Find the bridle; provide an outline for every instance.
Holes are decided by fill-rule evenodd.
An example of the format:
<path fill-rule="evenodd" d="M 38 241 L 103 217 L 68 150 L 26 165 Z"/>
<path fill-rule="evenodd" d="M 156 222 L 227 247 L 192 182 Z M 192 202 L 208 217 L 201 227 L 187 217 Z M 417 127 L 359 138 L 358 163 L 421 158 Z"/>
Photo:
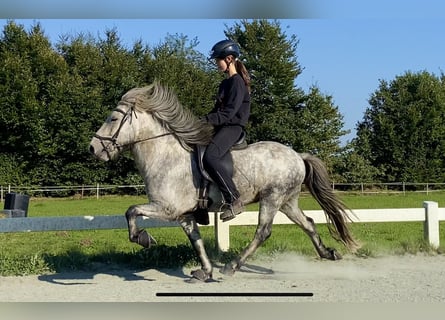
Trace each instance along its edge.
<path fill-rule="evenodd" d="M 96 133 L 92 136 L 99 140 L 101 144 L 103 149 L 102 151 L 105 151 L 108 157 L 111 158 L 110 153 L 110 148 L 111 146 L 115 148 L 120 151 L 127 146 L 136 144 L 141 142 L 155 139 L 169 135 L 173 133 L 169 132 L 161 134 L 151 137 L 139 139 L 126 144 L 119 144 L 117 141 L 118 136 L 123 126 L 128 119 L 130 119 L 130 125 L 132 120 L 133 112 L 136 119 L 138 115 L 134 111 L 134 103 L 124 102 L 126 101 L 120 101 L 118 105 L 125 105 L 129 106 L 129 110 L 125 111 L 117 107 L 113 110 L 122 114 L 123 116 L 120 123 L 118 128 L 114 134 L 110 136 L 101 136 Z M 105 141 L 109 141 L 111 143 L 106 144 Z"/>

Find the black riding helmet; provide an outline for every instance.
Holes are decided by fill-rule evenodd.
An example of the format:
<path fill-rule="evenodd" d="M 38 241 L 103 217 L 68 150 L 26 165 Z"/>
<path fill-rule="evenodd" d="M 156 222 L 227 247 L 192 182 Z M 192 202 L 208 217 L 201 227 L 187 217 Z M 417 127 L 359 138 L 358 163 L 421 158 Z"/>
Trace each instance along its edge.
<path fill-rule="evenodd" d="M 209 59 L 213 59 L 217 58 L 222 59 L 230 55 L 233 55 L 237 59 L 240 55 L 240 49 L 239 47 L 234 41 L 230 40 L 223 40 L 218 42 L 213 46 L 211 50 Z"/>

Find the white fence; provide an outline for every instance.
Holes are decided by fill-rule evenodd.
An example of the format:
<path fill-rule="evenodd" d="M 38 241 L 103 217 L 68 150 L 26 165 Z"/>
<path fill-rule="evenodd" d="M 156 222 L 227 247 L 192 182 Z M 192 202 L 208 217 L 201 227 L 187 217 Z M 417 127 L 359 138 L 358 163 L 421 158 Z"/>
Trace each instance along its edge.
<path fill-rule="evenodd" d="M 85 216 L 63 217 L 39 217 L 7 218 L 0 219 L 0 233 L 42 231 L 86 230 L 103 229 L 127 229 L 126 218 L 122 215 L 114 215 L 112 216 Z M 424 237 L 433 247 L 438 247 L 440 243 L 439 236 L 439 221 L 445 220 L 445 208 L 439 208 L 437 202 L 425 201 L 422 208 L 380 209 L 365 209 L 353 210 L 355 217 L 352 217 L 354 222 L 401 222 L 420 221 L 424 222 Z M 209 226 L 215 226 L 215 240 L 220 251 L 228 251 L 230 244 L 230 226 L 239 225 L 257 225 L 258 219 L 258 212 L 250 211 L 241 214 L 235 219 L 222 223 L 218 218 L 219 213 L 210 213 L 211 217 Z M 167 222 L 154 219 L 148 219 L 138 218 L 138 225 L 144 228 L 180 226 L 177 222 Z M 313 218 L 315 223 L 326 223 L 326 219 L 322 210 L 306 210 L 305 214 Z M 283 213 L 279 212 L 274 220 L 274 224 L 294 224 Z"/>
<path fill-rule="evenodd" d="M 97 199 L 102 195 L 119 193 L 119 190 L 133 190 L 138 194 L 145 195 L 145 188 L 144 184 L 121 185 L 109 185 L 96 183 L 95 185 L 81 185 L 59 186 L 26 186 L 0 185 L 0 202 L 4 201 L 5 194 L 11 192 L 22 193 L 30 195 L 45 195 L 43 196 L 62 194 L 76 194 L 82 196 L 96 196 Z M 390 193 L 404 193 L 408 192 L 425 193 L 441 192 L 445 190 L 445 183 L 416 183 L 404 182 L 382 183 L 377 182 L 369 183 L 338 183 L 332 182 L 332 189 L 336 192 L 342 192 L 342 190 L 352 192 L 357 192 L 363 194 Z M 417 190 L 415 191 L 406 191 L 408 190 Z"/>

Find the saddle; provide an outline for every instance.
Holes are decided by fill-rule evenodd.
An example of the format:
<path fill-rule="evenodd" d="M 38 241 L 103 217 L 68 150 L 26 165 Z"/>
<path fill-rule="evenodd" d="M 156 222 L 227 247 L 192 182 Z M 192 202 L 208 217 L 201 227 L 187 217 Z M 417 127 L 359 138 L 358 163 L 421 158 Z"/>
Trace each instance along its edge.
<path fill-rule="evenodd" d="M 194 214 L 196 221 L 200 224 L 205 225 L 209 225 L 208 209 L 211 203 L 210 204 L 211 198 L 209 201 L 209 186 L 211 182 L 214 182 L 210 176 L 204 168 L 203 159 L 207 146 L 205 145 L 195 145 L 195 154 L 196 160 L 201 177 L 199 190 L 198 207 Z M 246 139 L 246 133 L 244 130 L 236 143 L 231 147 L 230 151 L 237 150 L 241 150 L 247 148 L 248 146 Z"/>

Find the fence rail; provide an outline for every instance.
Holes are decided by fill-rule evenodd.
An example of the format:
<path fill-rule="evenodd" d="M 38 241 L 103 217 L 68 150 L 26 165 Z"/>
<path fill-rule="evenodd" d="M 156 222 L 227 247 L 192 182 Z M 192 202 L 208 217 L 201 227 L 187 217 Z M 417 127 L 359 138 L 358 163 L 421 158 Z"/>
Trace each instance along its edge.
<path fill-rule="evenodd" d="M 126 218 L 122 215 L 114 215 L 112 216 L 85 216 L 63 217 L 38 217 L 8 218 L 0 219 L 0 233 L 21 232 L 84 230 L 105 229 L 127 229 Z M 352 218 L 353 222 L 359 223 L 370 222 L 401 222 L 420 221 L 424 222 L 424 236 L 430 245 L 437 247 L 440 245 L 439 234 L 439 221 L 445 220 L 445 208 L 439 208 L 437 202 L 425 201 L 422 208 L 378 209 L 367 209 L 353 210 L 354 215 Z M 224 251 L 228 251 L 230 244 L 230 226 L 241 225 L 256 225 L 258 222 L 258 211 L 249 211 L 241 214 L 235 219 L 222 223 L 218 218 L 218 213 L 212 212 L 209 226 L 215 227 L 215 241 L 219 250 Z M 177 222 L 168 222 L 155 219 L 150 219 L 138 218 L 138 225 L 143 228 L 164 227 L 180 226 Z M 306 210 L 305 214 L 313 218 L 315 223 L 326 223 L 326 218 L 322 210 Z M 294 224 L 283 213 L 279 212 L 274 220 L 274 224 Z"/>
<path fill-rule="evenodd" d="M 145 187 L 143 184 L 121 185 L 109 185 L 96 183 L 98 184 L 92 185 L 51 186 L 28 186 L 0 185 L 0 201 L 3 202 L 5 194 L 12 192 L 38 196 L 38 195 L 49 196 L 56 195 L 77 194 L 83 196 L 94 196 L 98 199 L 101 195 L 108 194 L 114 194 L 131 190 L 138 194 L 145 194 Z M 333 190 L 338 192 L 345 191 L 357 192 L 363 194 L 388 193 L 405 193 L 410 191 L 428 194 L 432 192 L 445 191 L 445 183 L 418 183 L 404 182 L 382 183 L 377 182 L 365 183 L 338 183 L 332 182 L 331 186 Z"/>

